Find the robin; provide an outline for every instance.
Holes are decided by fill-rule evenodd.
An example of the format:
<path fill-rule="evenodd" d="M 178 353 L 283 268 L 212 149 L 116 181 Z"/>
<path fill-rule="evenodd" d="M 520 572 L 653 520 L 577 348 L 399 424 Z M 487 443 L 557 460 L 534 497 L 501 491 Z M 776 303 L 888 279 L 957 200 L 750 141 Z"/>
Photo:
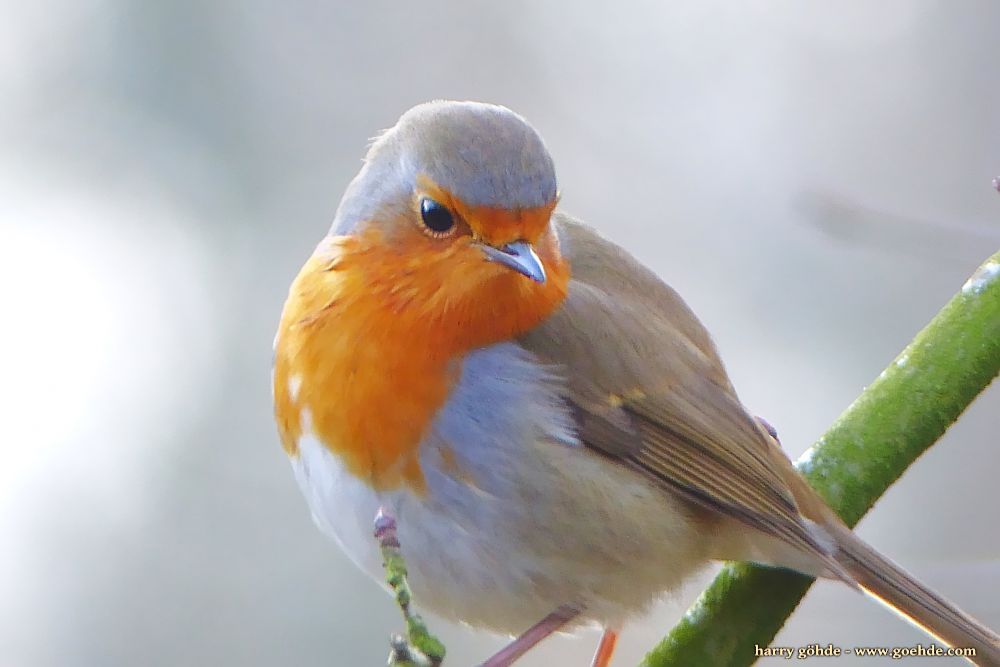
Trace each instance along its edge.
<path fill-rule="evenodd" d="M 484 665 L 508 665 L 548 634 L 587 622 L 605 629 L 593 665 L 607 666 L 621 625 L 713 559 L 754 561 L 830 578 L 867 590 L 951 646 L 976 647 L 980 664 L 1000 665 L 1000 637 L 922 585 L 853 534 L 798 474 L 769 431 L 741 405 L 709 334 L 677 293 L 621 248 L 557 209 L 558 194 L 553 162 L 540 136 L 522 117 L 504 107 L 474 102 L 431 102 L 409 110 L 371 145 L 361 170 L 346 190 L 331 228 L 293 282 L 276 337 L 273 383 L 277 429 L 317 524 L 372 576 L 380 577 L 381 561 L 370 527 L 380 507 L 396 519 L 415 597 L 421 607 L 470 625 L 520 637 Z"/>

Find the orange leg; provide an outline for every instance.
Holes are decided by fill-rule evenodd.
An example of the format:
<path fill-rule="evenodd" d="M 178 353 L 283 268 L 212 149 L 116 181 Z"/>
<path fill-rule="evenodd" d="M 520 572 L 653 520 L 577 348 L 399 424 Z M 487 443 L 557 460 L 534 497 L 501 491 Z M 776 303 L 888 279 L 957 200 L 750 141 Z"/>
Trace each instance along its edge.
<path fill-rule="evenodd" d="M 598 647 L 590 667 L 609 667 L 618 637 L 618 633 L 610 629 L 606 629 L 603 633 Z"/>

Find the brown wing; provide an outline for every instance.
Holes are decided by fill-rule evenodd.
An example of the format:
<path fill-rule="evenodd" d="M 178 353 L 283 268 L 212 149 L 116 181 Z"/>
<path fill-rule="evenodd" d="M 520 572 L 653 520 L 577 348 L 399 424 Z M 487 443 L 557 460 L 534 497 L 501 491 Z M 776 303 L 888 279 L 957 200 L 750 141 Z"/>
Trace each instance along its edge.
<path fill-rule="evenodd" d="M 692 501 L 780 539 L 822 560 L 833 572 L 844 573 L 832 556 L 830 542 L 800 511 L 802 503 L 825 518 L 821 502 L 799 478 L 787 458 L 739 402 L 708 333 L 677 294 L 625 252 L 582 225 L 560 215 L 556 219 L 563 251 L 571 261 L 573 276 L 566 302 L 549 320 L 522 338 L 522 344 L 545 361 L 556 365 L 564 375 L 577 420 L 579 437 L 585 444 L 657 480 Z"/>

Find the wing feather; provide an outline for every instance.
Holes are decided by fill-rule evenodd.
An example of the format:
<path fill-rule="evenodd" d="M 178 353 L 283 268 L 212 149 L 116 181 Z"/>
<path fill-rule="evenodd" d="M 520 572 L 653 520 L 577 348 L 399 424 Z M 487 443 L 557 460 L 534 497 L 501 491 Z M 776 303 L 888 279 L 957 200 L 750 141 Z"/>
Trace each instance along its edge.
<path fill-rule="evenodd" d="M 522 338 L 521 344 L 564 374 L 581 442 L 653 479 L 692 502 L 778 538 L 819 559 L 831 571 L 851 580 L 830 553 L 830 540 L 818 535 L 815 522 L 803 517 L 798 496 L 812 493 L 803 485 L 789 485 L 792 463 L 738 400 L 709 335 L 677 294 L 622 250 L 584 226 L 560 215 L 556 221 L 562 247 L 574 270 L 567 300 L 550 319 Z M 805 503 L 811 510 L 816 500 L 807 496 Z"/>

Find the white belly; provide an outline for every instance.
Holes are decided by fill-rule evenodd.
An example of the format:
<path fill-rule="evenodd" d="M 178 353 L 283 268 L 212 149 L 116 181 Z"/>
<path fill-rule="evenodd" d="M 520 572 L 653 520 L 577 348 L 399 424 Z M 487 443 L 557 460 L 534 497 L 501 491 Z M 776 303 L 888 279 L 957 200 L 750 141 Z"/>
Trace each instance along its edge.
<path fill-rule="evenodd" d="M 303 433 L 298 443 L 298 456 L 291 459 L 292 467 L 297 481 L 306 499 L 314 521 L 323 533 L 335 539 L 348 556 L 360 567 L 377 578 L 381 569 L 381 557 L 373 536 L 374 519 L 381 502 L 372 488 L 347 471 L 339 459 L 311 433 Z"/>

